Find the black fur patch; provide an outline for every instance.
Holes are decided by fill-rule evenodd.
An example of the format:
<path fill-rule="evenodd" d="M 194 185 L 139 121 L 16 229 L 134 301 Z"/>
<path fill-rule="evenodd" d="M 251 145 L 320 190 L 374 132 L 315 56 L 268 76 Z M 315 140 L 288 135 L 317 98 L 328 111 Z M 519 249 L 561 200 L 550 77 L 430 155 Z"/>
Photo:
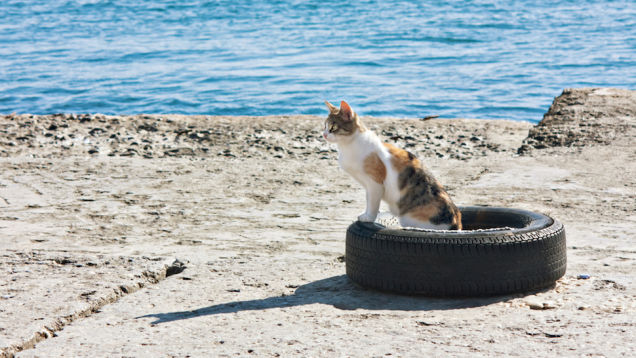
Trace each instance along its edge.
<path fill-rule="evenodd" d="M 430 173 L 420 168 L 416 168 L 408 165 L 398 176 L 398 186 L 400 190 L 407 188 L 406 193 L 402 196 L 398 202 L 398 207 L 401 214 L 407 213 L 418 207 L 434 202 L 443 190 L 439 184 Z"/>
<path fill-rule="evenodd" d="M 430 219 L 431 223 L 436 224 L 445 224 L 452 223 L 454 216 L 452 209 L 449 204 L 450 203 L 443 203 L 437 215 L 433 217 Z"/>

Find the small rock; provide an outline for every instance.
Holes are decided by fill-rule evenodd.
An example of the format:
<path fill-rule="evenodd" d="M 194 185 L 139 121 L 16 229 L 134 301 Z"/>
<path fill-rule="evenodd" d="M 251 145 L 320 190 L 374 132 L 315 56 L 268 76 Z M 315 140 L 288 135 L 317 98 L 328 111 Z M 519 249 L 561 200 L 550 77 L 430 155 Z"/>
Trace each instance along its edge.
<path fill-rule="evenodd" d="M 420 326 L 436 326 L 440 324 L 439 322 L 431 321 L 417 321 L 417 324 Z"/>
<path fill-rule="evenodd" d="M 66 258 L 55 258 L 54 261 L 55 262 L 58 264 L 62 265 L 71 264 L 75 264 L 76 262 L 77 261 L 64 257 Z"/>
<path fill-rule="evenodd" d="M 555 309 L 556 307 L 556 306 L 555 302 L 551 301 L 547 301 L 543 302 L 543 309 Z"/>
<path fill-rule="evenodd" d="M 150 132 L 154 132 L 158 131 L 157 127 L 155 125 L 147 123 L 145 123 L 138 126 L 138 131 L 140 130 L 144 130 Z"/>
<path fill-rule="evenodd" d="M 85 297 L 91 296 L 92 295 L 96 293 L 98 291 L 94 290 L 90 290 L 92 291 L 88 291 L 80 294 L 80 296 Z"/>
<path fill-rule="evenodd" d="M 133 156 L 138 154 L 138 151 L 136 149 L 132 148 L 127 148 L 126 152 L 120 154 L 120 156 Z"/>
<path fill-rule="evenodd" d="M 92 136 L 96 136 L 100 134 L 105 132 L 105 130 L 101 128 L 97 127 L 95 127 L 89 131 L 89 134 Z"/>
<path fill-rule="evenodd" d="M 558 338 L 563 336 L 563 334 L 562 333 L 550 332 L 544 332 L 545 337 L 550 338 Z"/>
<path fill-rule="evenodd" d="M 526 303 L 530 309 L 537 310 L 543 310 L 543 303 L 538 302 L 534 301 L 527 301 Z"/>
<path fill-rule="evenodd" d="M 537 310 L 545 310 L 557 308 L 553 301 L 549 301 L 543 302 L 536 299 L 529 299 L 524 302 L 527 304 L 530 309 Z"/>
<path fill-rule="evenodd" d="M 167 267 L 166 272 L 166 277 L 181 273 L 182 272 L 187 268 L 185 264 L 176 258 L 173 263 L 169 266 Z"/>
<path fill-rule="evenodd" d="M 120 285 L 119 288 L 123 293 L 128 294 L 134 292 L 134 287 L 133 287 L 129 285 Z"/>
<path fill-rule="evenodd" d="M 586 274 L 579 274 L 577 277 L 577 279 L 586 280 L 590 278 L 590 275 Z"/>

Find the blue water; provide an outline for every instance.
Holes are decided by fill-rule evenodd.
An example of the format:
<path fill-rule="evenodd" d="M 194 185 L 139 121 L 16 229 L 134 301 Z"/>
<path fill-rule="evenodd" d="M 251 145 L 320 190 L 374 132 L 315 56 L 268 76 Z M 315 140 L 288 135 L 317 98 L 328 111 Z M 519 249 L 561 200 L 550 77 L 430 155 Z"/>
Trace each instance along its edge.
<path fill-rule="evenodd" d="M 109 114 L 170 113 L 223 115 L 326 114 L 323 100 L 348 100 L 360 115 L 412 117 L 439 115 L 446 117 L 502 118 L 537 122 L 563 88 L 585 86 L 636 87 L 636 4 L 633 0 L 563 1 L 486 1 L 429 1 L 421 3 L 382 0 L 322 1 L 291 1 L 97 0 L 73 1 L 51 0 L 1 0 L 0 5 L 0 113 L 96 112 Z"/>

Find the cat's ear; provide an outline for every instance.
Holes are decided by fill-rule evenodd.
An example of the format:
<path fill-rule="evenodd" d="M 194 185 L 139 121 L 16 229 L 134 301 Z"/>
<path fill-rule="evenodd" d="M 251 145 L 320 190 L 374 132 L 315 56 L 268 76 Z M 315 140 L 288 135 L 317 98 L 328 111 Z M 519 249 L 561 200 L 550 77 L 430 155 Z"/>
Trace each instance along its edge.
<path fill-rule="evenodd" d="M 339 112 L 341 117 L 346 120 L 352 120 L 354 116 L 354 113 L 352 109 L 347 102 L 343 101 L 341 101 L 340 108 Z"/>
<path fill-rule="evenodd" d="M 333 105 L 328 101 L 325 101 L 325 105 L 326 104 L 328 108 L 331 113 L 335 113 L 338 112 L 338 108 Z"/>

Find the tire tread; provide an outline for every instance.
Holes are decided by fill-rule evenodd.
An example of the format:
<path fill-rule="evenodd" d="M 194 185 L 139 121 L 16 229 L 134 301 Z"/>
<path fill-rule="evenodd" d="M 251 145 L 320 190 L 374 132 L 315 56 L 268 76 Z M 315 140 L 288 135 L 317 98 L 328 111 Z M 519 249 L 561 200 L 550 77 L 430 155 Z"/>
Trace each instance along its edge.
<path fill-rule="evenodd" d="M 560 222 L 555 220 L 547 227 L 528 233 L 494 234 L 485 241 L 483 237 L 446 240 L 435 237 L 427 237 L 425 231 L 418 237 L 411 233 L 406 237 L 370 230 L 363 224 L 356 222 L 347 229 L 346 246 L 346 271 L 351 280 L 361 285 L 385 291 L 436 296 L 480 296 L 505 294 L 535 290 L 549 286 L 565 274 L 567 262 L 564 227 Z"/>

